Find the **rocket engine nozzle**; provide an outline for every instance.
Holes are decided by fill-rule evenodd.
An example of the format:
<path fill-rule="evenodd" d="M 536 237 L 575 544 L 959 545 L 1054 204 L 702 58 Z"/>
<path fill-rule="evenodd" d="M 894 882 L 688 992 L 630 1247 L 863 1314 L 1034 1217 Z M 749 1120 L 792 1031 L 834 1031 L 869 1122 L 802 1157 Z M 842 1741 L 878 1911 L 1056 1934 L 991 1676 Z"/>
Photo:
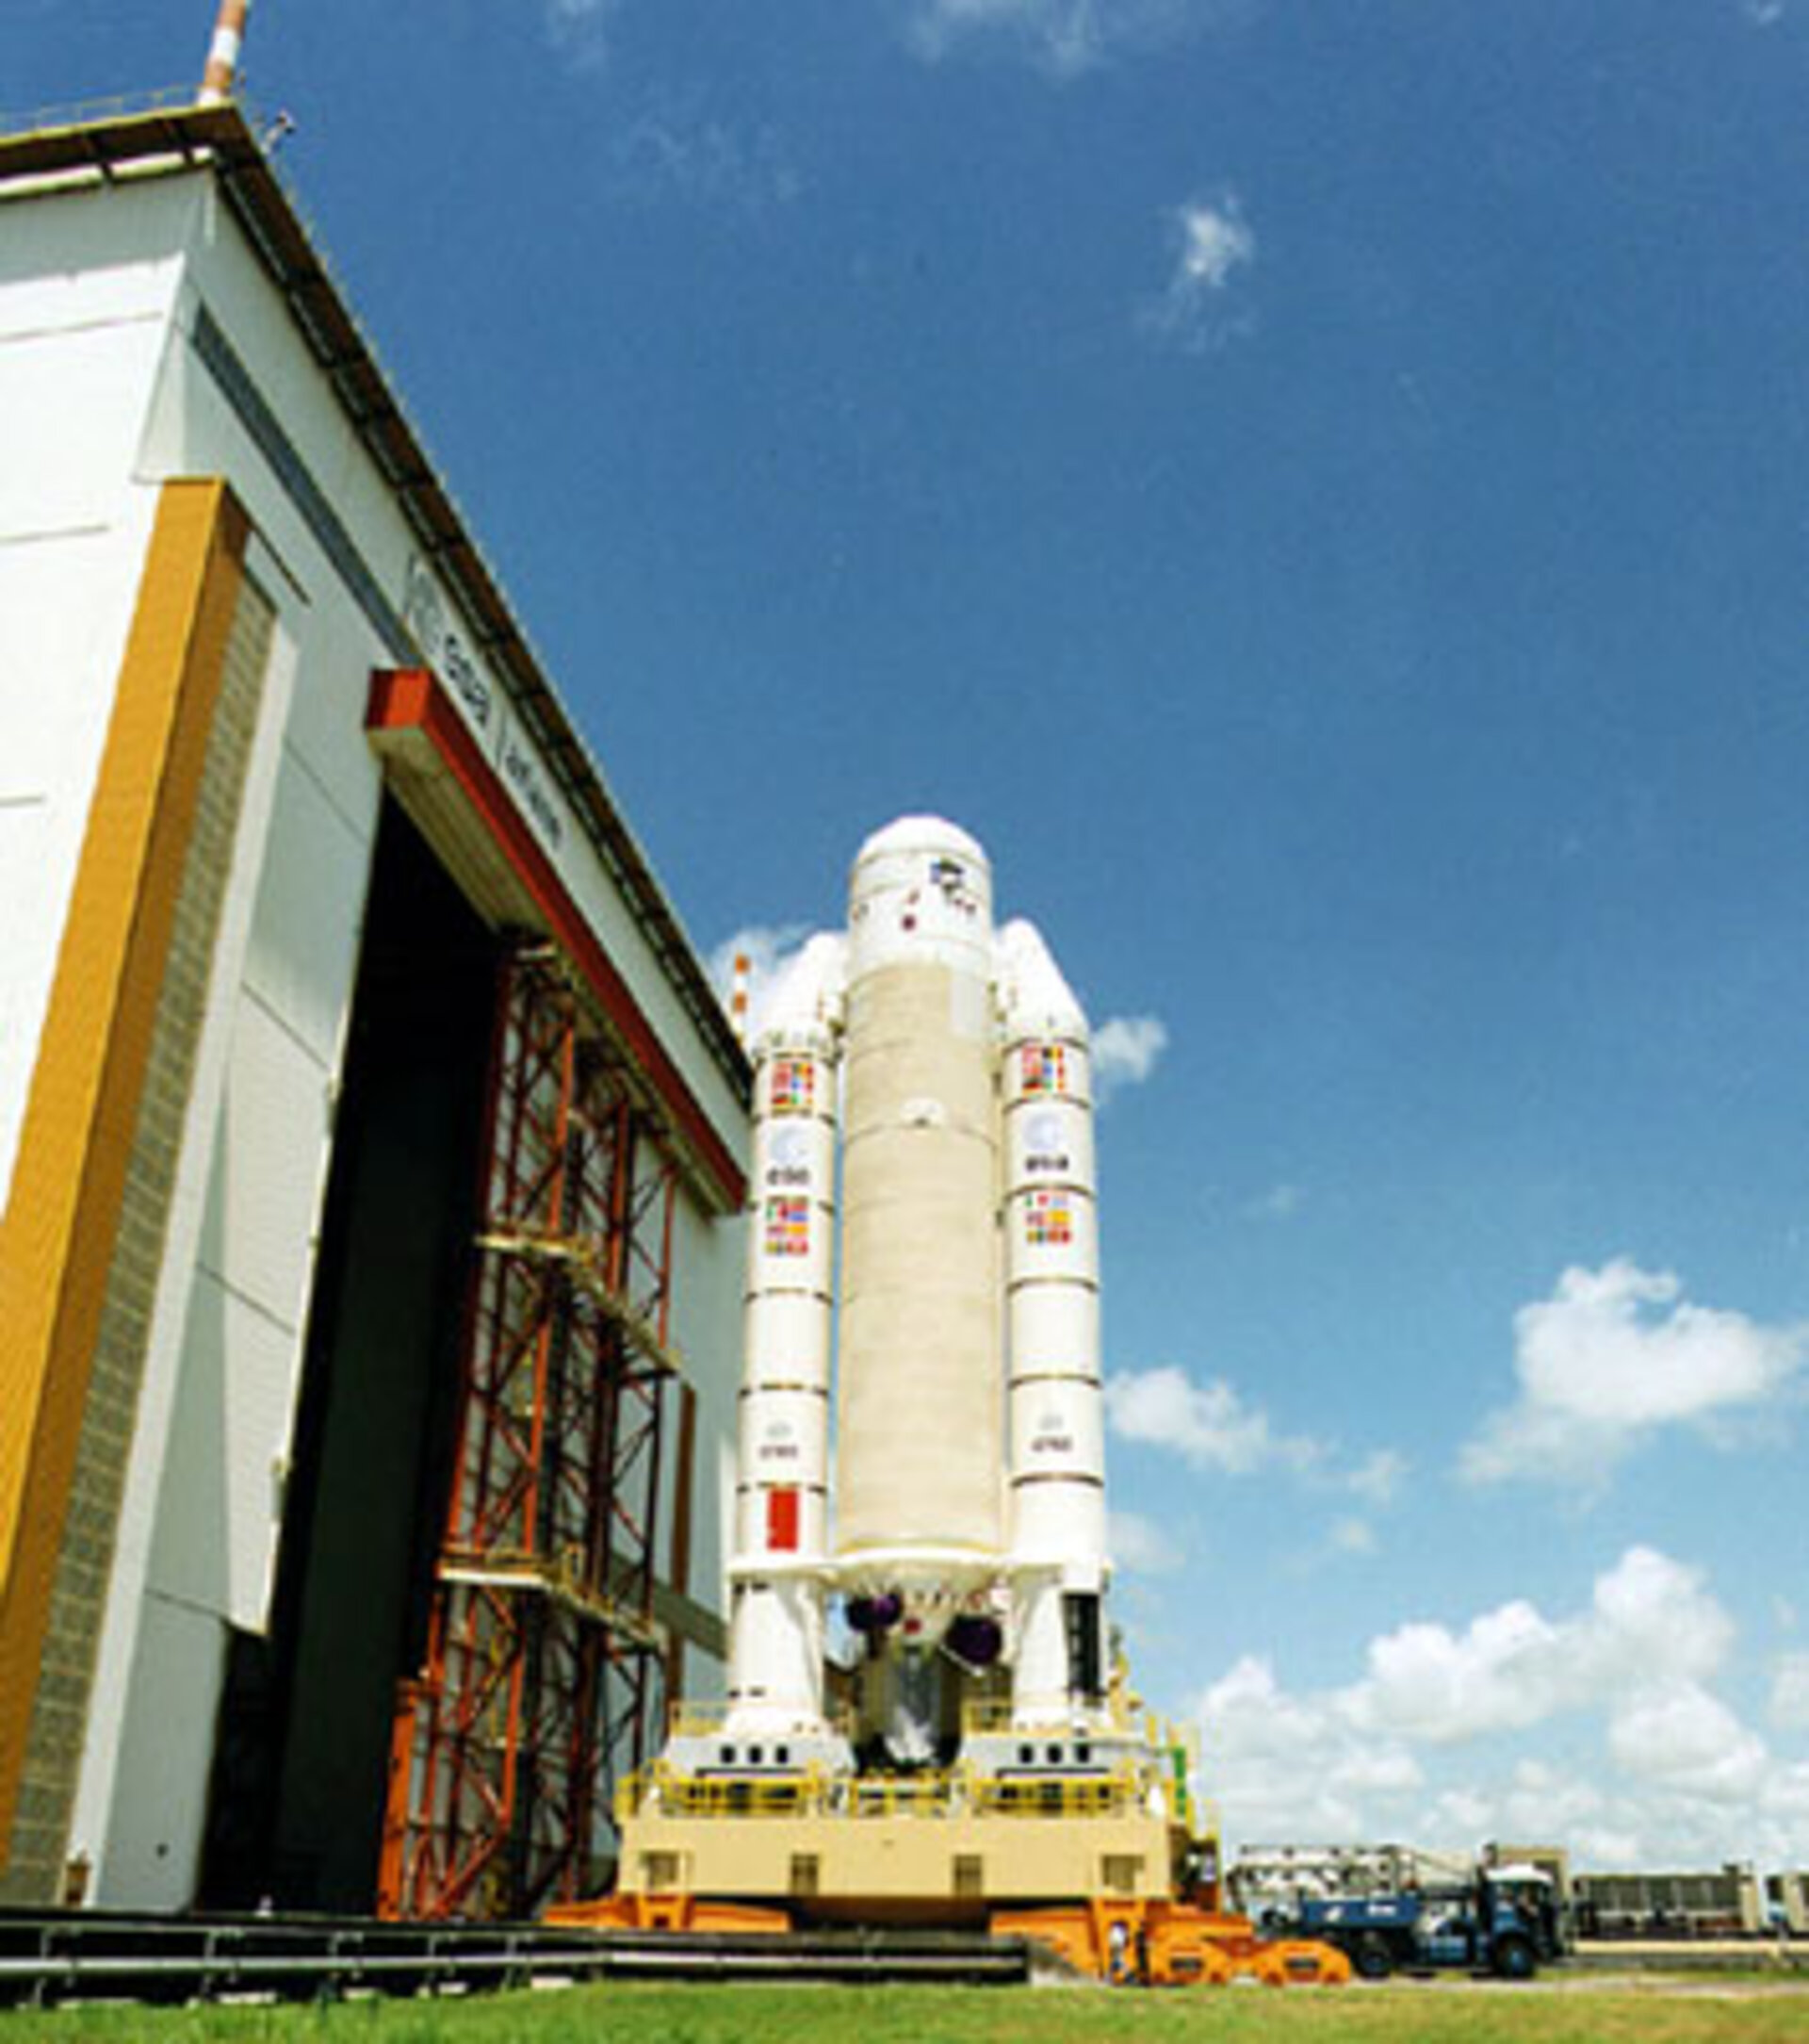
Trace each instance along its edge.
<path fill-rule="evenodd" d="M 853 1629 L 863 1634 L 881 1634 L 899 1624 L 904 1614 L 904 1600 L 895 1592 L 875 1596 L 858 1596 L 851 1599 L 846 1609 L 848 1622 Z"/>
<path fill-rule="evenodd" d="M 981 1614 L 962 1613 L 951 1623 L 945 1643 L 949 1652 L 970 1668 L 982 1670 L 996 1664 L 1003 1649 L 1003 1630 L 996 1620 Z"/>

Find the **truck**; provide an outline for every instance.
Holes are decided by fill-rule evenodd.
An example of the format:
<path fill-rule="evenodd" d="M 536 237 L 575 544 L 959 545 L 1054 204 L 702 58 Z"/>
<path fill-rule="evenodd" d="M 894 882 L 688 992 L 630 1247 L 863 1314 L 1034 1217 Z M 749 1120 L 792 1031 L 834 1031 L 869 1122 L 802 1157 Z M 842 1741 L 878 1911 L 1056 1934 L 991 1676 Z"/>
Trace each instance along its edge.
<path fill-rule="evenodd" d="M 1272 1905 L 1264 1926 L 1332 1945 L 1345 1952 L 1361 1978 L 1382 1979 L 1396 1971 L 1418 1972 L 1459 1968 L 1508 1980 L 1531 1979 L 1540 1966 L 1562 1955 L 1565 1946 L 1562 1920 L 1551 1876 L 1527 1863 L 1479 1868 L 1461 1884 L 1359 1894 L 1296 1896 L 1290 1904 Z"/>

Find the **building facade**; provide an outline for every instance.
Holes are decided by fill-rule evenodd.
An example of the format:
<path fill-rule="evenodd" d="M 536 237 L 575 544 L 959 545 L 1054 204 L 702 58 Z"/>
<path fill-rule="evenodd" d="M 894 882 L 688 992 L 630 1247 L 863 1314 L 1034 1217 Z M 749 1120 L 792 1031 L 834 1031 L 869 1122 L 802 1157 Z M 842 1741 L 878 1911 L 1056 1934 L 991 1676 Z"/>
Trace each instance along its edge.
<path fill-rule="evenodd" d="M 733 1440 L 748 1072 L 676 916 L 254 139 L 232 106 L 147 114 L 0 140 L 0 886 L 9 938 L 0 968 L 0 1898 L 179 1907 L 208 1902 L 464 1913 L 533 1907 L 607 1872 L 609 1783 L 656 1739 L 668 1684 L 707 1693 L 722 1646 L 723 1478 Z"/>

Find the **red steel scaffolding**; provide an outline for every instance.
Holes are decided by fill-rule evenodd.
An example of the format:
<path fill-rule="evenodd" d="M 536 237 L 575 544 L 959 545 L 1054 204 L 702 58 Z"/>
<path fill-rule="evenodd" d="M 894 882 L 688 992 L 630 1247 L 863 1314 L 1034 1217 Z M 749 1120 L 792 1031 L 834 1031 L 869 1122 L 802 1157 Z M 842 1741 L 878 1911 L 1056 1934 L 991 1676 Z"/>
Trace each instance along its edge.
<path fill-rule="evenodd" d="M 612 1781 L 644 1763 L 663 1706 L 664 1641 L 653 1621 L 663 1389 L 679 1366 L 667 1343 L 676 1172 L 633 1101 L 622 1063 L 586 1016 L 560 956 L 541 946 L 515 950 L 502 966 L 489 1097 L 483 1211 L 464 1338 L 462 1408 L 423 1670 L 399 1692 L 379 1890 L 379 1912 L 391 1918 L 516 1917 L 594 1891 L 607 1874 Z"/>

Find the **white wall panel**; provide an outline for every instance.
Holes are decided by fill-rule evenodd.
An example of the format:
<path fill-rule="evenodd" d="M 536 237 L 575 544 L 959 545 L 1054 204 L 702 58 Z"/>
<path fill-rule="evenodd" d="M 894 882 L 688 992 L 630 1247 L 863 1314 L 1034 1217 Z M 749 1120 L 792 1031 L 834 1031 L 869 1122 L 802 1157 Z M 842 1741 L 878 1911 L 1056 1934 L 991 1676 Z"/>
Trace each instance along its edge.
<path fill-rule="evenodd" d="M 326 1068 L 335 1063 L 355 970 L 370 854 L 369 835 L 357 833 L 319 783 L 290 750 L 282 764 L 246 973 L 246 984 Z"/>
<path fill-rule="evenodd" d="M 209 186 L 194 214 L 189 247 L 190 277 L 199 283 L 230 335 L 235 349 L 254 370 L 260 391 L 287 432 L 301 443 L 317 481 L 325 486 L 337 482 L 344 459 L 358 438 L 312 354 L 301 340 L 286 300 L 271 288 L 268 275 L 254 257 L 233 211 L 217 188 Z"/>
<path fill-rule="evenodd" d="M 150 517 L 135 518 L 123 529 L 0 542 L 0 797 L 45 792 L 85 813 L 101 741 L 106 731 L 142 563 Z"/>
<path fill-rule="evenodd" d="M 5 459 L 0 462 L 0 534 L 37 533 L 101 525 L 116 516 L 133 465 L 166 332 L 162 314 L 152 311 L 134 321 L 0 341 L 0 419 L 5 421 Z"/>
<path fill-rule="evenodd" d="M 5 206 L 6 232 L 0 235 L 0 338 L 87 326 L 167 309 L 186 240 L 201 202 L 201 191 L 191 180 L 139 185 L 122 205 L 119 189 L 57 194 L 41 205 L 13 200 Z"/>
<path fill-rule="evenodd" d="M 76 199 L 54 207 L 8 206 L 0 244 L 0 904 L 5 904 L 6 951 L 0 961 L 0 1200 L 9 1184 L 20 1127 L 155 499 L 132 483 L 136 450 L 149 406 L 178 279 L 176 253 L 194 199 L 172 189 L 131 227 L 99 203 Z"/>
<path fill-rule="evenodd" d="M 373 838 L 382 790 L 382 772 L 365 733 L 371 670 L 388 660 L 362 613 L 341 599 L 311 610 L 304 621 L 303 655 L 310 679 L 308 689 L 298 696 L 288 734 L 289 747 L 310 770 L 350 828 Z"/>
<path fill-rule="evenodd" d="M 155 501 L 149 492 L 128 495 L 109 530 L 0 544 L 0 903 L 5 907 L 5 953 L 0 958 L 0 1198 L 10 1179 L 32 1070 L 106 730 Z M 8 416 L 0 375 L 0 420 Z"/>
<path fill-rule="evenodd" d="M 205 1797 L 224 1662 L 225 1633 L 217 1618 L 155 1595 L 148 1600 L 132 1669 L 133 1691 L 140 1706 L 128 1725 L 120 1758 L 120 1773 L 130 1792 L 122 1796 L 107 1855 L 97 1870 L 96 1902 L 168 1911 L 188 1907 L 193 1900 L 205 1819 Z"/>
<path fill-rule="evenodd" d="M 18 932 L 8 931 L 9 959 L 0 977 L 0 1210 L 6 1204 L 47 994 L 61 893 L 52 902 L 39 892 L 38 875 L 57 870 L 52 814 L 45 797 L 0 797 L 0 898 Z"/>
<path fill-rule="evenodd" d="M 198 1272 L 189 1299 L 181 1382 L 165 1465 L 163 1500 L 151 1556 L 150 1586 L 254 1631 L 264 1628 L 289 1452 L 299 1348 L 296 1331 L 273 1322 L 207 1271 Z"/>
<path fill-rule="evenodd" d="M 299 1329 L 305 1314 L 329 1135 L 331 1081 L 328 1068 L 254 996 L 246 995 L 236 1021 L 220 1126 L 220 1155 L 214 1173 L 201 1253 L 202 1266 L 285 1328 Z"/>
<path fill-rule="evenodd" d="M 672 1340 L 683 1354 L 699 1400 L 693 1481 L 690 1594 L 726 1619 L 725 1572 L 732 1518 L 741 1368 L 741 1336 L 745 1243 L 742 1218 L 710 1220 L 689 1197 L 681 1196 L 675 1219 L 673 1300 L 670 1328 Z M 725 1493 L 717 1472 L 725 1464 L 731 1473 Z M 668 1551 L 662 1532 L 661 1563 Z M 664 1504 L 670 1509 L 671 1484 Z"/>

